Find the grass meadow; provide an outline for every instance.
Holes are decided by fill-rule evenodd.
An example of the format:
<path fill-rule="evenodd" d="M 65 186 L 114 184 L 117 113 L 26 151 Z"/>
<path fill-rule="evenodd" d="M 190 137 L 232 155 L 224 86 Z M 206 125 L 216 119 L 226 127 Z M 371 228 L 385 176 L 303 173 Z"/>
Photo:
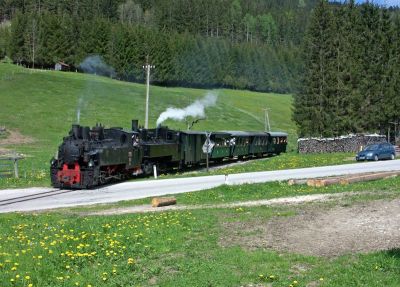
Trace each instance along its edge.
<path fill-rule="evenodd" d="M 104 216 L 86 216 L 71 212 L 64 214 L 62 210 L 56 212 L 32 214 L 6 214 L 0 216 L 0 281 L 2 287 L 22 286 L 26 287 L 103 286 L 268 286 L 277 287 L 336 286 L 399 286 L 400 253 L 398 249 L 361 254 L 351 254 L 328 258 L 290 253 L 266 248 L 245 248 L 234 245 L 225 245 L 222 239 L 226 237 L 224 224 L 231 222 L 251 222 L 280 217 L 290 217 L 299 212 L 295 206 L 264 207 L 194 210 L 190 211 Z M 225 190 L 218 189 L 183 196 L 177 201 L 192 204 L 206 201 L 219 202 L 223 201 L 261 198 L 260 194 L 267 191 L 255 186 L 230 187 Z M 347 191 L 364 191 L 377 192 L 361 194 L 341 204 L 350 205 L 354 202 L 398 197 L 398 179 L 389 179 L 370 183 L 358 184 L 347 187 Z M 271 184 L 266 186 L 274 197 L 288 193 L 285 188 Z M 337 192 L 334 187 L 325 188 L 320 192 Z M 300 194 L 314 191 L 291 191 Z"/>
<path fill-rule="evenodd" d="M 22 135 L 30 137 L 34 142 L 27 144 L 13 144 L 6 147 L 25 155 L 26 159 L 20 162 L 20 179 L 0 179 L 0 188 L 10 188 L 28 186 L 49 186 L 49 163 L 63 137 L 67 135 L 72 124 L 77 122 L 79 109 L 79 122 L 83 125 L 93 126 L 97 123 L 102 123 L 109 127 L 113 126 L 130 127 L 130 119 L 138 118 L 143 125 L 144 119 L 145 85 L 123 82 L 103 77 L 70 72 L 63 72 L 32 70 L 0 62 L 0 125 L 12 130 L 18 130 Z M 277 157 L 249 163 L 212 172 L 214 174 L 283 169 L 344 163 L 352 156 L 348 154 L 298 156 L 296 152 L 297 138 L 294 124 L 291 120 L 291 95 L 287 95 L 222 89 L 208 90 L 151 86 L 149 123 L 150 127 L 154 127 L 159 114 L 169 106 L 184 107 L 211 92 L 218 95 L 217 105 L 207 109 L 207 119 L 196 124 L 195 129 L 202 130 L 249 130 L 258 131 L 264 129 L 264 107 L 270 108 L 269 117 L 272 130 L 289 132 L 288 154 Z M 174 129 L 186 129 L 186 123 L 168 120 L 164 123 Z M 205 172 L 195 172 L 194 175 L 201 175 Z"/>

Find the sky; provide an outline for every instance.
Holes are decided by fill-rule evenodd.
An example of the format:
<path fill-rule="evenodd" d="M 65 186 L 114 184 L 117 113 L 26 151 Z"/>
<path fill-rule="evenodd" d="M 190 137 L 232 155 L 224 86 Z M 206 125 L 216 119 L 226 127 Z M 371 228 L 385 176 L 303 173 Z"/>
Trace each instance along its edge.
<path fill-rule="evenodd" d="M 400 6 L 400 0 L 373 0 L 371 1 L 371 0 L 369 1 L 379 5 L 384 5 L 386 4 L 388 6 Z M 364 0 L 356 0 L 357 3 L 362 3 L 367 2 Z"/>
<path fill-rule="evenodd" d="M 400 8 L 400 0 L 369 0 L 369 2 L 372 2 L 378 5 L 385 5 L 389 7 L 392 6 L 399 6 Z M 363 3 L 367 2 L 367 0 L 356 0 L 356 3 Z M 344 2 L 344 0 L 340 1 L 343 2 Z"/>

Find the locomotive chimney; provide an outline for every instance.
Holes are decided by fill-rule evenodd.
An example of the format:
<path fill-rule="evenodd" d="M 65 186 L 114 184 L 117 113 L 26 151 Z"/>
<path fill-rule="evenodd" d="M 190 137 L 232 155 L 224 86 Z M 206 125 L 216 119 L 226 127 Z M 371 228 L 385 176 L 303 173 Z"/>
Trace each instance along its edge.
<path fill-rule="evenodd" d="M 73 134 L 75 139 L 80 139 L 82 135 L 82 133 L 80 125 L 76 124 L 75 124 L 71 126 L 73 127 L 72 128 Z"/>
<path fill-rule="evenodd" d="M 132 131 L 133 131 L 137 132 L 138 130 L 138 120 L 132 120 Z"/>

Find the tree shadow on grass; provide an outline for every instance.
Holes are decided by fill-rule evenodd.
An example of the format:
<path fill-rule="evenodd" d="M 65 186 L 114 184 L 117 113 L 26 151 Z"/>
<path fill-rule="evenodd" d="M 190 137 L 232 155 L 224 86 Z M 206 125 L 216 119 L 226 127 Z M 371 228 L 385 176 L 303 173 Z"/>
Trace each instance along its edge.
<path fill-rule="evenodd" d="M 396 259 L 400 260 L 400 248 L 395 248 L 385 251 L 385 254 L 393 258 L 397 258 Z"/>

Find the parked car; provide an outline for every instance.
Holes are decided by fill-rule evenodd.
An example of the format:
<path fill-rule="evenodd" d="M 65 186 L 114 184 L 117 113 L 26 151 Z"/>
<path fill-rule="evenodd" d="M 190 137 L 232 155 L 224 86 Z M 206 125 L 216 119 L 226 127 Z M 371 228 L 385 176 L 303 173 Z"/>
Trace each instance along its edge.
<path fill-rule="evenodd" d="M 367 146 L 361 151 L 356 155 L 356 160 L 359 161 L 368 160 L 372 160 L 377 161 L 383 159 L 391 159 L 391 160 L 395 159 L 396 152 L 394 146 L 388 143 L 383 143 L 381 144 L 375 144 Z"/>

